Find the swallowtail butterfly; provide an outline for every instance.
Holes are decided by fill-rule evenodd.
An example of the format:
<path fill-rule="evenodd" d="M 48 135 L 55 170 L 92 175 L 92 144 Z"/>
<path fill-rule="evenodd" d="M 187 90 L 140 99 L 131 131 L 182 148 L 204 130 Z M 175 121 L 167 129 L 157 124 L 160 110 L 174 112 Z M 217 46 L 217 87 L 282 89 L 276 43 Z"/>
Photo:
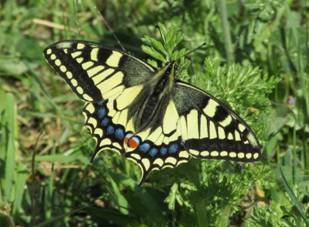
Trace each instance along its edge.
<path fill-rule="evenodd" d="M 142 168 L 142 180 L 150 171 L 161 169 L 165 167 L 175 167 L 180 164 L 187 162 L 190 158 L 219 159 L 249 162 L 258 160 L 261 156 L 261 148 L 255 135 L 249 127 L 239 116 L 220 101 L 204 91 L 187 83 L 181 81 L 176 78 L 175 67 L 175 62 L 168 63 L 161 70 L 156 70 L 146 63 L 130 55 L 90 42 L 71 40 L 73 41 L 61 41 L 48 46 L 44 51 L 45 58 L 52 67 L 67 83 L 71 88 L 85 103 L 83 113 L 85 117 L 85 124 L 95 139 L 97 146 L 94 156 L 104 149 L 111 149 L 134 161 Z"/>

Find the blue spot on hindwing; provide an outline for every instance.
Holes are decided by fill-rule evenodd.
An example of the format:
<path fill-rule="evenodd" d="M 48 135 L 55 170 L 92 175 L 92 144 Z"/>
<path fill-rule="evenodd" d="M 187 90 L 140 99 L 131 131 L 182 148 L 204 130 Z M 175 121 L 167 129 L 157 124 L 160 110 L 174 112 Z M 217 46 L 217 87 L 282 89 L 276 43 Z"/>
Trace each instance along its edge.
<path fill-rule="evenodd" d="M 108 126 L 106 130 L 106 134 L 109 135 L 113 134 L 114 132 L 115 131 L 113 126 Z"/>
<path fill-rule="evenodd" d="M 176 143 L 172 143 L 169 147 L 168 152 L 170 153 L 168 154 L 173 154 L 177 152 L 178 150 L 178 144 Z"/>
<path fill-rule="evenodd" d="M 151 148 L 150 152 L 149 150 L 149 154 L 151 157 L 155 157 L 157 155 L 158 151 L 158 149 L 156 148 Z"/>
<path fill-rule="evenodd" d="M 167 153 L 168 149 L 165 147 L 161 147 L 160 149 L 160 153 L 161 155 L 165 155 Z"/>
<path fill-rule="evenodd" d="M 125 133 L 123 129 L 122 128 L 118 128 L 115 130 L 115 134 L 116 138 L 122 140 L 123 139 L 125 134 L 123 133 Z"/>
<path fill-rule="evenodd" d="M 98 117 L 101 119 L 105 117 L 107 112 L 107 111 L 105 107 L 100 107 L 98 111 Z"/>
<path fill-rule="evenodd" d="M 101 121 L 101 125 L 104 127 L 105 127 L 110 123 L 110 119 L 109 118 L 105 118 Z"/>
<path fill-rule="evenodd" d="M 140 151 L 146 153 L 150 148 L 150 144 L 146 143 L 144 143 L 140 145 L 139 148 Z"/>

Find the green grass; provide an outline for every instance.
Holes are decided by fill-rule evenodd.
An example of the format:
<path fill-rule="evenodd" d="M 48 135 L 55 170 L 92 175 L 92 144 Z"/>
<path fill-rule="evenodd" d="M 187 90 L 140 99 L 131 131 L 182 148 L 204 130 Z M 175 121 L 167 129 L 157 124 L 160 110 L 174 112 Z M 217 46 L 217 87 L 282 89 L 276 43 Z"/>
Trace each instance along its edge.
<path fill-rule="evenodd" d="M 153 2 L 144 0 L 116 1 L 13 1 L 0 1 L 0 226 L 89 226 L 283 226 L 309 226 L 309 11 L 309 4 L 306 0 L 246 1 L 178 1 L 174 0 Z M 252 126 L 264 148 L 263 160 L 259 163 L 241 164 L 221 161 L 193 160 L 176 168 L 154 172 L 142 187 L 138 186 L 139 168 L 118 155 L 108 151 L 102 152 L 93 165 L 89 161 L 95 145 L 87 131 L 83 129 L 82 104 L 58 76 L 53 73 L 43 59 L 42 51 L 47 45 L 62 39 L 80 39 L 98 42 L 121 50 L 119 43 L 130 53 L 158 67 L 165 61 L 176 58 L 204 43 L 204 45 L 180 61 L 180 78 L 208 91 L 215 96 L 228 103 Z M 164 40 L 157 28 L 158 24 L 162 31 Z M 178 52 L 170 52 L 176 47 Z"/>

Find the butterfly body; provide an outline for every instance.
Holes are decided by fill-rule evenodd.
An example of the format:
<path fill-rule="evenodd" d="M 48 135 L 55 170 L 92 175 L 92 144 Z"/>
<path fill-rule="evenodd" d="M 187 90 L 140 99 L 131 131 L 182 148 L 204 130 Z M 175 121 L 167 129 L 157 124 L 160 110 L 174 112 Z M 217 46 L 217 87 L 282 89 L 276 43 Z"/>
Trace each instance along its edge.
<path fill-rule="evenodd" d="M 154 128 L 155 124 L 160 123 L 160 110 L 165 109 L 169 101 L 172 97 L 172 89 L 173 91 L 175 81 L 174 72 L 175 63 L 170 63 L 160 70 L 154 73 L 151 79 L 147 82 L 145 84 L 143 89 L 135 100 L 129 108 L 129 112 L 134 116 L 134 120 L 135 130 L 138 131 L 146 130 L 149 128 Z"/>
<path fill-rule="evenodd" d="M 259 160 L 261 153 L 261 148 L 254 134 L 247 124 L 233 111 L 214 97 L 196 87 L 176 79 L 176 62 L 167 63 L 161 70 L 156 70 L 142 61 L 119 51 L 109 49 L 94 43 L 79 41 L 62 41 L 51 45 L 45 49 L 44 54 L 48 62 L 60 76 L 62 76 L 72 89 L 86 103 L 83 111 L 86 126 L 90 131 L 97 143 L 96 154 L 105 149 L 112 149 L 137 163 L 142 168 L 142 180 L 152 170 L 175 166 L 188 161 L 191 157 L 213 159 L 227 159 L 246 162 Z"/>

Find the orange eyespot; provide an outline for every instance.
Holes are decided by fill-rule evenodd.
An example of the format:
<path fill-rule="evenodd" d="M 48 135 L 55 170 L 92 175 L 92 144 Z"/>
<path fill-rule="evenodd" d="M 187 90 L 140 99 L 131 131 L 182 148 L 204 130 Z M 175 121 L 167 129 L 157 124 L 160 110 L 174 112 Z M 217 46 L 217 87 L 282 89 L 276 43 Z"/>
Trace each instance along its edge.
<path fill-rule="evenodd" d="M 140 139 L 138 137 L 131 133 L 129 133 L 125 136 L 124 141 L 124 146 L 128 151 L 132 151 L 136 149 L 139 145 L 140 143 Z"/>
<path fill-rule="evenodd" d="M 131 148 L 135 148 L 133 149 L 137 148 L 138 144 L 139 145 L 137 141 L 134 140 L 136 139 L 133 138 L 129 139 L 128 144 L 128 146 Z"/>

